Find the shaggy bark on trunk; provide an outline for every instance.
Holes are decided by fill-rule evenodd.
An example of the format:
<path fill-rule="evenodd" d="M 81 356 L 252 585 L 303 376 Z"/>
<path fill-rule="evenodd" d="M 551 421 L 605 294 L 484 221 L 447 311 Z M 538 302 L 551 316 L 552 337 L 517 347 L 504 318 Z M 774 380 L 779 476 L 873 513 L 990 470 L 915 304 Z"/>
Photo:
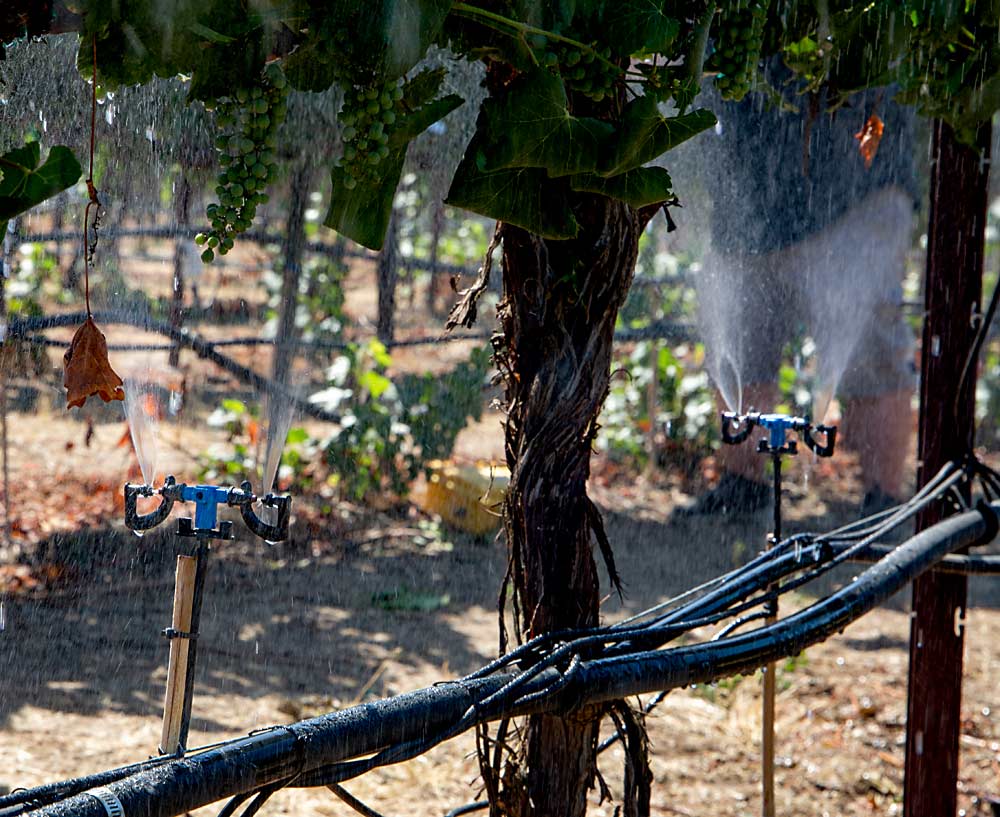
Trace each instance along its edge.
<path fill-rule="evenodd" d="M 508 415 L 505 430 L 506 459 L 512 475 L 504 506 L 504 522 L 509 554 L 508 580 L 512 586 L 518 640 L 559 629 L 595 626 L 598 622 L 599 580 L 593 545 L 598 543 L 614 584 L 618 580 L 600 516 L 586 490 L 597 420 L 608 391 L 615 320 L 631 283 L 643 219 L 634 209 L 605 197 L 582 198 L 575 214 L 581 226 L 579 239 L 551 242 L 506 223 L 497 228 L 503 251 L 503 299 L 498 311 L 503 335 L 497 343 L 496 359 L 504 383 Z M 522 817 L 580 817 L 585 813 L 587 791 L 595 780 L 598 725 L 606 709 L 592 706 L 565 717 L 542 715 L 530 717 L 522 732 L 520 746 L 502 773 L 495 767 L 490 787 L 493 813 Z"/>

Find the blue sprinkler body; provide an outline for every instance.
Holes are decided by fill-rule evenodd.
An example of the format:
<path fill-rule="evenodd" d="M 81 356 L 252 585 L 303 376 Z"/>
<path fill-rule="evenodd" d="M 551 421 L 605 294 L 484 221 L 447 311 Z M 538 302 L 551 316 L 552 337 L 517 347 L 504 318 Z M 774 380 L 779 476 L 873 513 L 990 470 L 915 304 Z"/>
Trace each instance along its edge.
<path fill-rule="evenodd" d="M 771 449 L 779 449 L 786 445 L 786 435 L 788 431 L 801 430 L 804 426 L 808 426 L 808 422 L 801 418 L 778 414 L 761 414 L 756 424 L 769 430 L 769 445 Z"/>
<path fill-rule="evenodd" d="M 215 530 L 217 522 L 217 513 L 218 505 L 227 503 L 231 489 L 208 485 L 184 486 L 180 490 L 180 501 L 195 503 L 194 527 L 196 531 L 203 530 Z"/>

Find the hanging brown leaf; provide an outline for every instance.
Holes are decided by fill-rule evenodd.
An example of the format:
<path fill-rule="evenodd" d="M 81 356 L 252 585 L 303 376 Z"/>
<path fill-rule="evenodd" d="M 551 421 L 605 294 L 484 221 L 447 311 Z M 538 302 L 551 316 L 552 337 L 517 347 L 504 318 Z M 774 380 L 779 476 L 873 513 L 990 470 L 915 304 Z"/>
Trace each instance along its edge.
<path fill-rule="evenodd" d="M 884 123 L 877 114 L 872 114 L 864 124 L 861 130 L 853 137 L 859 141 L 859 151 L 864 159 L 866 169 L 870 169 L 884 132 Z"/>
<path fill-rule="evenodd" d="M 106 338 L 89 316 L 76 332 L 69 348 L 64 356 L 64 386 L 67 391 L 67 407 L 82 406 L 88 397 L 98 395 L 106 402 L 113 400 L 124 400 L 123 381 L 111 367 L 109 362 Z"/>

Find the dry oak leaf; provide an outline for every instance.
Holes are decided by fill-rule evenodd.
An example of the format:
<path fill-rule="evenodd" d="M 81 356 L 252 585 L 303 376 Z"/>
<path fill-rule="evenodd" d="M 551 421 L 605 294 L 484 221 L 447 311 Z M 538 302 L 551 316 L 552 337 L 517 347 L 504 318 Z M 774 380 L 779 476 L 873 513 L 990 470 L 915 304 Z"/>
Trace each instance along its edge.
<path fill-rule="evenodd" d="M 123 381 L 109 364 L 106 338 L 89 316 L 76 332 L 69 347 L 64 356 L 64 386 L 67 391 L 67 408 L 82 407 L 88 397 L 98 395 L 106 402 L 113 400 L 124 400 Z"/>
<path fill-rule="evenodd" d="M 876 114 L 872 114 L 864 124 L 861 130 L 853 137 L 859 141 L 858 149 L 864 160 L 866 169 L 870 169 L 884 132 L 884 123 Z"/>

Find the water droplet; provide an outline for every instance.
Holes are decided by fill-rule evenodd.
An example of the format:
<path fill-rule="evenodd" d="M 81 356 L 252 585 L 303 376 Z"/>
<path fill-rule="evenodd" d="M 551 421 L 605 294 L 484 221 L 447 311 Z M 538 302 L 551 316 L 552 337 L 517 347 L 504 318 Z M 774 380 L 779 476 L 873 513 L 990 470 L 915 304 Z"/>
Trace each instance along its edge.
<path fill-rule="evenodd" d="M 145 531 L 139 530 L 132 530 L 133 534 L 137 537 L 142 538 L 144 535 Z"/>
<path fill-rule="evenodd" d="M 275 546 L 279 544 L 279 542 L 278 541 L 266 540 L 265 538 L 265 544 L 266 544 L 270 546 Z"/>

